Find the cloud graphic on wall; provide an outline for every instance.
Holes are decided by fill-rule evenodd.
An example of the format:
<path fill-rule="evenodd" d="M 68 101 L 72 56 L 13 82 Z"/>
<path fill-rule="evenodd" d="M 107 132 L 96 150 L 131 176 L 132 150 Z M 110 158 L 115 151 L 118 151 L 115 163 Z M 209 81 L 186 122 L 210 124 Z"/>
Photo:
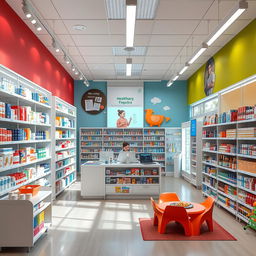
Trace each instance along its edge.
<path fill-rule="evenodd" d="M 164 105 L 163 110 L 167 111 L 171 109 L 169 106 L 165 106 Z"/>
<path fill-rule="evenodd" d="M 155 105 L 156 104 L 158 104 L 162 102 L 162 100 L 161 99 L 157 97 L 153 97 L 151 100 L 151 103 Z"/>

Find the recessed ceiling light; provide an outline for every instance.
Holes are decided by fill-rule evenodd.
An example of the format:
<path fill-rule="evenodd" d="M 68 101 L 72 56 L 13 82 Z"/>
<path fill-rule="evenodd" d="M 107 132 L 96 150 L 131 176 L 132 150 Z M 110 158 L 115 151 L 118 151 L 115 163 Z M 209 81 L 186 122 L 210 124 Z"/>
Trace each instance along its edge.
<path fill-rule="evenodd" d="M 82 25 L 77 24 L 79 25 L 74 25 L 72 28 L 75 30 L 81 31 L 86 30 L 86 26 Z"/>

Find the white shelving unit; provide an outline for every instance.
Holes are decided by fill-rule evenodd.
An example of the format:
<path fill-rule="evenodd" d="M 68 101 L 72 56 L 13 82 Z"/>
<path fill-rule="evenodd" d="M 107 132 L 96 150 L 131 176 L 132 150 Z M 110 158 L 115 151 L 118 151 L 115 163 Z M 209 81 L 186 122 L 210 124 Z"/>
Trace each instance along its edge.
<path fill-rule="evenodd" d="M 99 161 L 99 151 L 114 151 L 114 158 L 117 159 L 117 157 L 122 148 L 123 141 L 129 142 L 132 150 L 136 152 L 137 158 L 139 155 L 139 153 L 146 152 L 152 153 L 153 157 L 153 160 L 160 163 L 162 168 L 162 172 L 165 172 L 165 128 L 128 128 L 124 129 L 118 128 L 80 128 L 80 165 L 87 161 Z"/>
<path fill-rule="evenodd" d="M 202 141 L 202 121 L 199 119 L 195 119 L 196 123 L 196 132 L 195 136 L 190 136 L 190 183 L 196 187 L 201 189 L 202 183 L 202 174 L 201 170 L 202 166 L 202 153 L 201 149 Z"/>
<path fill-rule="evenodd" d="M 35 242 L 44 234 L 52 223 L 52 203 L 51 194 L 52 196 L 51 188 L 47 187 L 41 187 L 41 189 L 36 196 L 35 196 L 30 200 L 8 200 L 8 197 L 7 197 L 0 201 L 0 227 L 1 225 L 0 234 L 0 243 L 1 247 L 28 247 L 28 249 L 34 246 Z M 40 218 L 40 223 L 36 224 L 36 219 Z M 36 207 L 40 202 L 40 208 Z M 18 212 L 18 218 L 16 217 Z"/>
<path fill-rule="evenodd" d="M 237 138 L 237 132 L 239 128 L 250 127 L 255 127 L 256 123 L 255 120 L 246 120 L 246 121 L 223 123 L 224 124 L 207 125 L 203 126 L 203 130 L 215 130 L 215 135 L 228 129 L 235 129 L 235 137 L 233 138 L 218 137 L 214 138 L 204 138 L 204 143 L 206 142 L 216 145 L 216 151 L 208 151 L 203 148 L 204 155 L 203 158 L 203 194 L 207 196 L 215 196 L 217 204 L 230 212 L 236 217 L 248 223 L 248 219 L 245 215 L 241 214 L 241 211 L 250 212 L 253 207 L 240 198 L 247 195 L 244 193 L 249 193 L 255 196 L 256 192 L 246 187 L 250 183 L 245 181 L 245 179 L 252 179 L 256 177 L 256 172 L 243 171 L 238 169 L 239 160 L 255 161 L 255 156 L 245 155 L 240 153 L 241 144 L 251 144 L 256 145 L 255 138 Z M 219 150 L 223 143 L 232 144 L 235 148 L 235 153 L 225 152 Z M 217 162 L 214 164 L 210 164 L 206 161 Z M 212 177 L 214 171 L 216 175 Z"/>
<path fill-rule="evenodd" d="M 1 130 L 1 142 L 0 140 L 1 159 L 5 158 L 4 150 L 11 149 L 11 153 L 13 161 L 6 160 L 0 168 L 0 178 L 7 177 L 12 174 L 19 172 L 27 172 L 26 177 L 18 181 L 14 182 L 10 185 L 5 187 L 0 187 L 0 198 L 4 197 L 11 191 L 19 188 L 24 185 L 33 184 L 39 184 L 45 186 L 51 186 L 52 180 L 51 172 L 52 168 L 51 163 L 51 110 L 52 96 L 50 92 L 7 68 L 0 64 L 0 101 L 2 104 L 2 110 L 0 118 L 0 128 L 4 129 L 13 130 L 7 142 L 2 140 L 7 137 Z M 4 103 L 8 104 L 8 110 L 12 105 L 12 115 L 9 111 L 3 112 L 6 107 Z M 44 155 L 41 153 L 44 148 Z"/>
<path fill-rule="evenodd" d="M 52 132 L 53 136 L 52 140 L 54 141 L 53 146 L 54 157 L 52 165 L 55 166 L 54 177 L 53 194 L 55 198 L 57 196 L 72 184 L 76 181 L 76 122 L 76 108 L 63 100 L 57 97 L 53 97 L 53 110 L 52 119 L 55 124 L 52 128 Z"/>

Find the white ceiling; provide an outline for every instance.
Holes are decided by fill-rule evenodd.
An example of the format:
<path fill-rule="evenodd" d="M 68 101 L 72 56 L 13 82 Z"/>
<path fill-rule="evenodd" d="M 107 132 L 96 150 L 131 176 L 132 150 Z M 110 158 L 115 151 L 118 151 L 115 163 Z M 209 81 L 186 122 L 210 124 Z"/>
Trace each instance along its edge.
<path fill-rule="evenodd" d="M 156 80 L 169 80 L 180 70 L 198 48 L 216 28 L 220 21 L 226 16 L 238 0 L 159 0 L 158 6 L 154 20 L 136 20 L 135 45 L 147 47 L 146 56 L 132 56 L 133 63 L 142 64 L 142 74 L 137 73 L 129 79 Z M 124 64 L 127 56 L 113 56 L 112 47 L 125 47 L 125 20 L 107 20 L 106 0 L 29 0 L 46 23 L 52 29 L 75 63 L 90 80 L 128 79 L 124 76 L 118 76 L 115 69 L 116 64 Z M 221 48 L 251 21 L 256 18 L 256 0 L 248 0 L 249 7 L 233 25 L 178 79 L 182 80 L 189 78 L 207 59 Z M 6 0 L 9 4 L 19 15 L 73 77 L 78 79 L 64 62 L 62 53 L 56 54 L 51 45 L 51 39 L 45 30 L 37 32 L 24 15 L 21 8 L 22 0 Z M 78 24 L 85 25 L 87 29 L 83 31 L 76 31 L 71 27 Z"/>

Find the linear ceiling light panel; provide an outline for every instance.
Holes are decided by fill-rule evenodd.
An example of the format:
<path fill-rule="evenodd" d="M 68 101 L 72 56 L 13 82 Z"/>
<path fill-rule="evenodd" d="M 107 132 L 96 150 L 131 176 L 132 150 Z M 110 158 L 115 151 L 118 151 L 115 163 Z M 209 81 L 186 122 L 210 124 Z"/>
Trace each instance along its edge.
<path fill-rule="evenodd" d="M 170 87 L 173 83 L 172 79 L 171 81 L 170 79 L 167 84 L 167 87 Z"/>
<path fill-rule="evenodd" d="M 131 76 L 132 70 L 132 59 L 131 58 L 127 58 L 126 61 L 126 76 Z"/>
<path fill-rule="evenodd" d="M 126 0 L 126 47 L 133 47 L 134 43 L 135 23 L 136 21 L 136 16 L 137 0 Z"/>
<path fill-rule="evenodd" d="M 203 42 L 202 47 L 188 62 L 189 66 L 190 65 L 196 61 L 203 53 L 204 52 L 206 51 L 207 47 L 208 46 L 204 43 Z"/>
<path fill-rule="evenodd" d="M 147 51 L 147 47 L 134 47 L 130 49 L 132 50 L 126 50 L 126 48 L 122 47 L 112 47 L 112 52 L 114 56 L 129 56 L 127 55 L 132 56 L 145 56 Z"/>
<path fill-rule="evenodd" d="M 179 77 L 179 75 L 178 74 L 171 80 L 176 81 Z"/>
<path fill-rule="evenodd" d="M 209 46 L 213 44 L 213 42 L 217 40 L 221 34 L 223 34 L 227 29 L 234 21 L 238 19 L 238 18 L 248 7 L 248 3 L 245 1 L 240 1 L 236 7 L 235 10 L 233 10 L 231 15 L 226 20 L 218 29 L 208 41 L 207 40 L 207 45 Z"/>
<path fill-rule="evenodd" d="M 179 75 L 181 75 L 188 69 L 189 65 L 187 64 L 186 64 L 179 73 Z"/>

